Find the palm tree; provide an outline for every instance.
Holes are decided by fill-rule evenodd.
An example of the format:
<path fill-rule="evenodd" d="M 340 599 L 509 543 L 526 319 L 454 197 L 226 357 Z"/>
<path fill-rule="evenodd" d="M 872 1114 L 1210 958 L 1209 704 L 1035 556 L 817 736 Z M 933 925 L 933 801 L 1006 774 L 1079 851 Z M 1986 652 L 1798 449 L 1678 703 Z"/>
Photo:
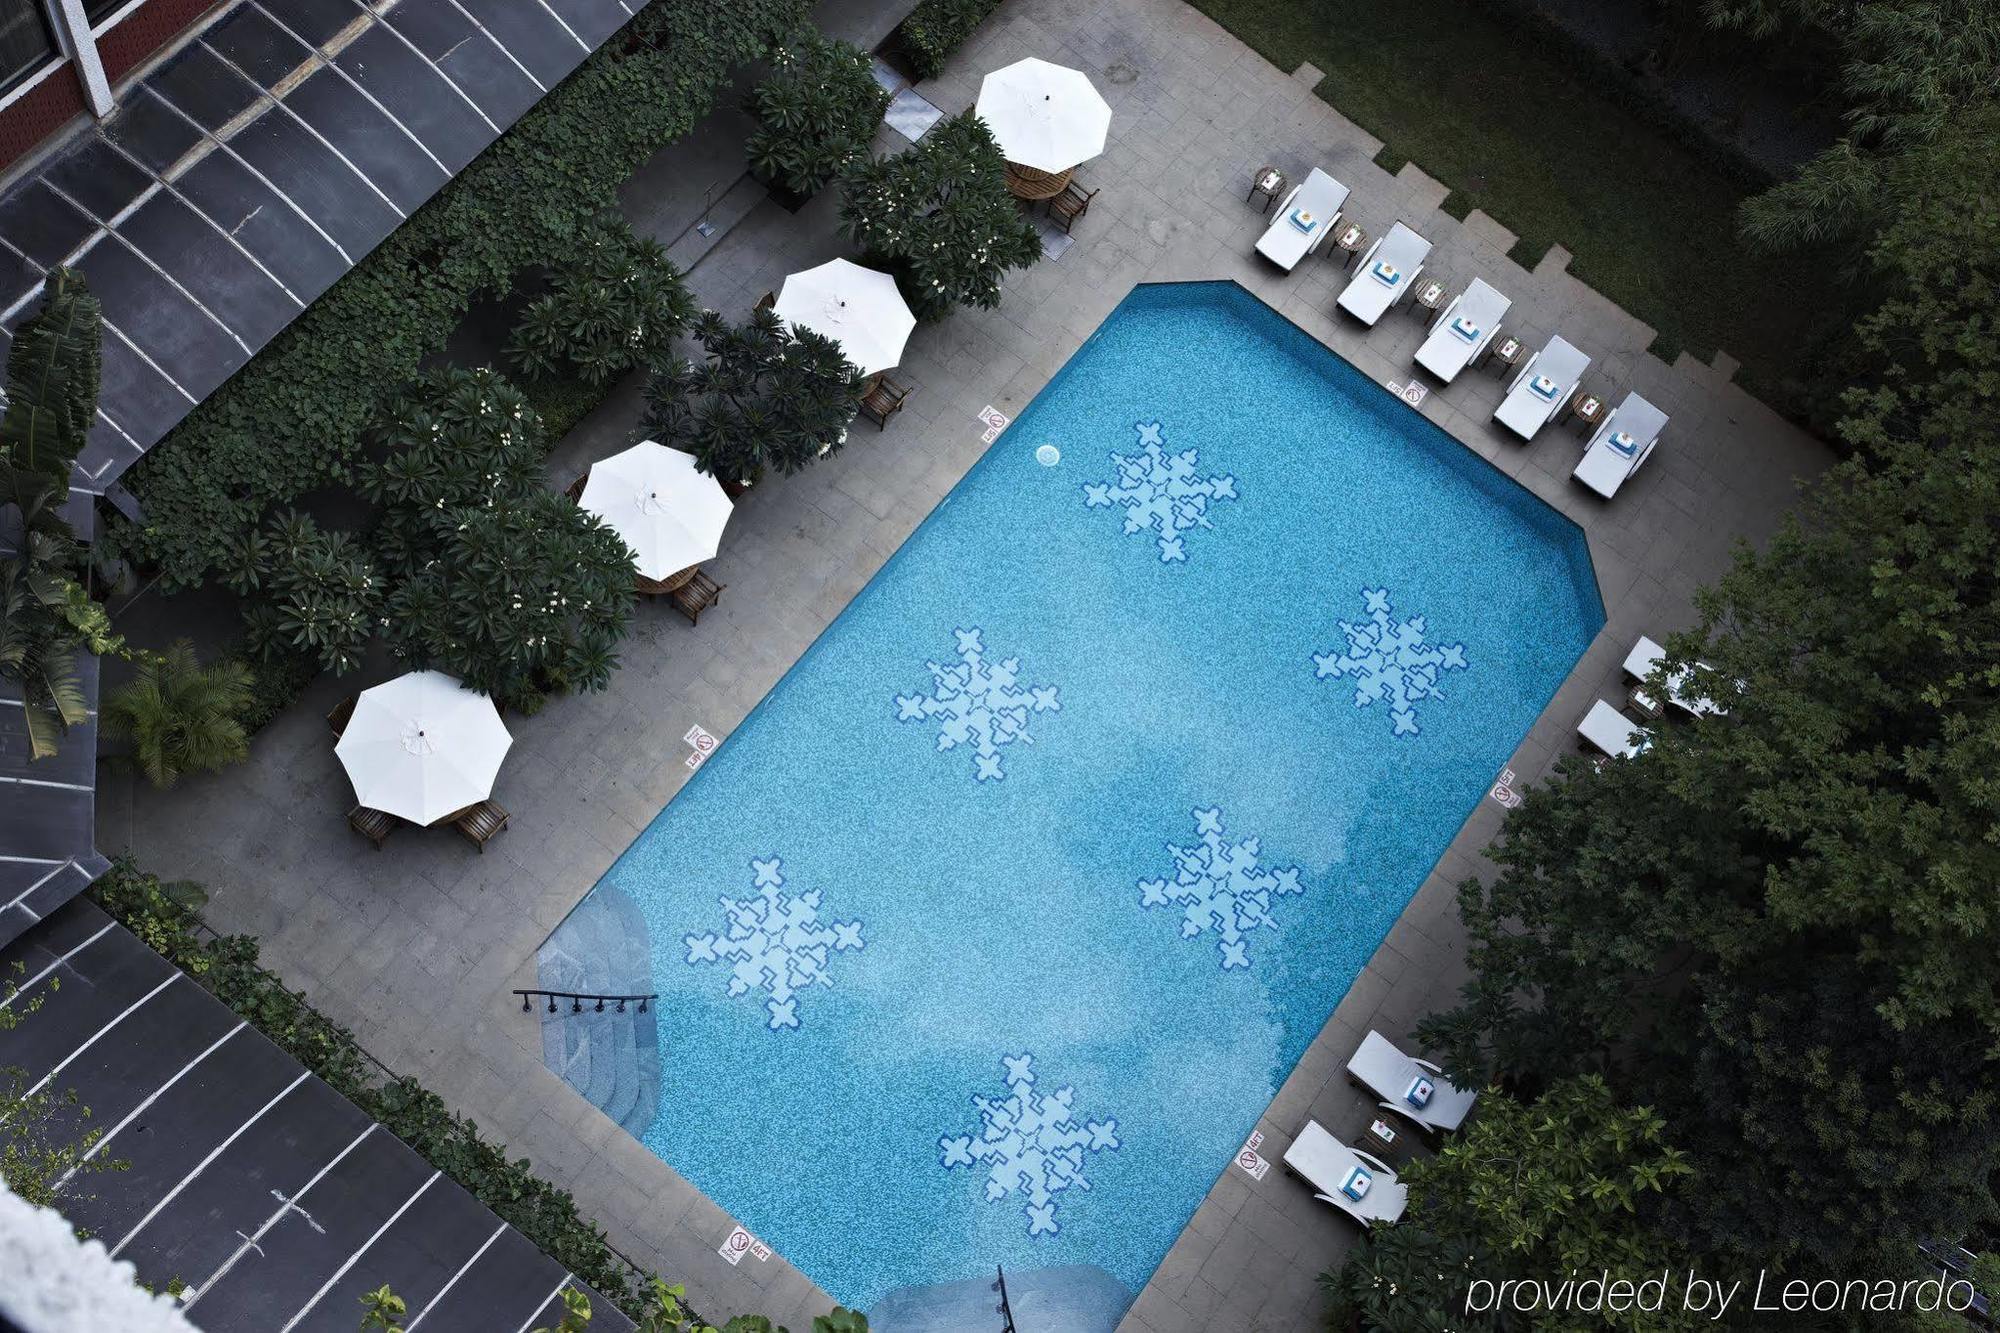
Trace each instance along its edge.
<path fill-rule="evenodd" d="M 169 788 L 183 773 L 211 771 L 241 760 L 248 754 L 247 735 L 239 718 L 252 701 L 252 676 L 247 666 L 233 660 L 202 667 L 188 641 L 181 639 L 160 655 L 146 654 L 140 661 L 136 679 L 116 692 L 105 705 L 101 719 L 109 732 L 132 740 L 134 761 L 156 788 Z"/>
<path fill-rule="evenodd" d="M 64 603 L 64 584 L 45 567 L 43 546 L 54 541 L 44 533 L 28 536 L 29 554 L 0 560 L 0 678 L 14 685 L 21 693 L 32 758 L 41 759 L 55 755 L 61 733 L 87 720 L 88 706 L 78 674 L 75 633 L 67 627 L 57 609 Z"/>

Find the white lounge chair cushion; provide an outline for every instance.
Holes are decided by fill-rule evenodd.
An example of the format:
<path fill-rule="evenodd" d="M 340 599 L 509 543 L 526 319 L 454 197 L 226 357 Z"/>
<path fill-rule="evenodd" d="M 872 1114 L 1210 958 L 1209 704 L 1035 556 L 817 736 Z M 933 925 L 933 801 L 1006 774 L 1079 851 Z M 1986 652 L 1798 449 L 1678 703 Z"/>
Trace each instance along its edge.
<path fill-rule="evenodd" d="M 1427 1129 L 1454 1130 L 1460 1125 L 1478 1098 L 1476 1093 L 1455 1086 L 1432 1065 L 1412 1059 L 1377 1031 L 1370 1031 L 1348 1063 L 1346 1071 L 1390 1109 Z M 1424 1077 L 1433 1082 L 1433 1092 L 1427 1105 L 1420 1110 L 1403 1099 L 1413 1078 Z"/>

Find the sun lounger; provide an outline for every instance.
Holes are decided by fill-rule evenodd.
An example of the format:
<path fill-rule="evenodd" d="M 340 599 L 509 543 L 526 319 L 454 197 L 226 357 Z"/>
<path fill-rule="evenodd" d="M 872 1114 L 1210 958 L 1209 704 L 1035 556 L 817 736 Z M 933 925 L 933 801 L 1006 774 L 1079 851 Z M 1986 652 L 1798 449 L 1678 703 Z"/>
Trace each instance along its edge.
<path fill-rule="evenodd" d="M 1416 283 L 1432 244 L 1402 223 L 1397 221 L 1386 236 L 1376 240 L 1362 256 L 1355 274 L 1337 300 L 1337 305 L 1369 326 L 1373 326 Z"/>
<path fill-rule="evenodd" d="M 1436 1065 L 1407 1055 L 1376 1031 L 1370 1031 L 1346 1067 L 1349 1077 L 1379 1098 L 1381 1106 L 1428 1130 L 1450 1131 L 1458 1128 L 1478 1096 L 1449 1082 Z"/>
<path fill-rule="evenodd" d="M 1375 1221 L 1394 1223 L 1403 1215 L 1407 1201 L 1407 1187 L 1397 1180 L 1396 1173 L 1373 1156 L 1340 1143 L 1316 1121 L 1308 1120 L 1284 1155 L 1285 1165 L 1317 1190 L 1316 1197 L 1344 1211 L 1365 1227 Z"/>
<path fill-rule="evenodd" d="M 1257 242 L 1256 250 L 1288 273 L 1301 260 L 1315 251 L 1324 239 L 1338 224 L 1349 189 L 1316 166 L 1301 183 L 1277 207 L 1274 219 Z"/>
<path fill-rule="evenodd" d="M 1557 416 L 1573 396 L 1592 359 L 1557 335 L 1551 338 L 1546 347 L 1530 356 L 1494 413 L 1492 418 L 1526 440 L 1531 440 L 1539 429 Z"/>
<path fill-rule="evenodd" d="M 1605 700 L 1595 702 L 1578 726 L 1578 734 L 1587 744 L 1611 756 L 1629 758 L 1638 755 L 1647 744 L 1643 728 Z"/>
<path fill-rule="evenodd" d="M 1611 498 L 1626 479 L 1639 470 L 1651 455 L 1668 420 L 1666 414 L 1633 391 L 1606 418 L 1591 437 L 1572 476 L 1602 497 Z"/>
<path fill-rule="evenodd" d="M 1511 305 L 1510 299 L 1482 280 L 1475 279 L 1464 293 L 1454 299 L 1437 316 L 1415 357 L 1417 364 L 1448 384 L 1457 373 L 1483 354 Z"/>
<path fill-rule="evenodd" d="M 1667 682 L 1669 701 L 1689 714 L 1724 714 L 1727 710 L 1712 700 L 1693 696 L 1689 691 L 1689 673 L 1684 669 L 1671 675 Z M 1658 662 L 1665 656 L 1665 649 L 1647 636 L 1641 636 L 1623 663 L 1623 671 L 1635 681 L 1645 683 Z M 1657 706 L 1642 689 L 1634 692 L 1634 699 L 1648 711 L 1657 712 Z"/>

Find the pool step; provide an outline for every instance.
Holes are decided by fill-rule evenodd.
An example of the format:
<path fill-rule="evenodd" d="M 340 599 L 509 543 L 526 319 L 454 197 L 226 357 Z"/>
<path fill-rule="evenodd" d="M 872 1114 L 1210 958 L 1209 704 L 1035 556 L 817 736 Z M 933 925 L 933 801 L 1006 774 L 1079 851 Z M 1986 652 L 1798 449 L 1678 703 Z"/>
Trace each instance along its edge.
<path fill-rule="evenodd" d="M 1037 1269 L 1007 1269 L 1006 1282 L 1017 1333 L 1114 1333 L 1135 1295 L 1104 1269 L 1091 1265 L 1069 1265 Z M 870 1333 L 959 1333 L 1000 1328 L 993 1277 L 893 1289 L 868 1311 Z"/>
<path fill-rule="evenodd" d="M 630 1003 L 622 1014 L 609 1005 L 601 1014 L 587 1003 L 580 1014 L 559 1003 L 556 1014 L 542 1013 L 544 1063 L 634 1136 L 643 1138 L 657 1111 L 661 1075 L 656 1012 L 651 1006 L 642 1014 Z M 652 991 L 649 932 L 636 904 L 619 890 L 604 887 L 586 897 L 543 946 L 538 960 L 541 985 L 550 989 L 597 994 L 643 994 Z"/>

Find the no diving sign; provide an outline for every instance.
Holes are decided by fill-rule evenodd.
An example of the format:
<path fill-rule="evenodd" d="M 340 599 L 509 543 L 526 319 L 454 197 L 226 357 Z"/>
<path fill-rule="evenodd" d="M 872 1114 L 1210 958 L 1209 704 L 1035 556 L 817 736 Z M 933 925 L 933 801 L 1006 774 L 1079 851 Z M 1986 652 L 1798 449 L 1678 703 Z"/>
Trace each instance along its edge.
<path fill-rule="evenodd" d="M 1235 1164 L 1253 1179 L 1261 1181 L 1267 1174 L 1270 1168 L 1270 1162 L 1257 1151 L 1263 1140 L 1262 1132 L 1253 1132 L 1248 1140 L 1235 1156 Z"/>
<path fill-rule="evenodd" d="M 738 1265 L 747 1253 L 761 1262 L 769 1259 L 772 1252 L 769 1247 L 739 1225 L 734 1227 L 719 1249 L 719 1254 L 732 1265 Z"/>
<path fill-rule="evenodd" d="M 698 724 L 691 726 L 683 739 L 693 750 L 686 760 L 686 766 L 691 770 L 699 768 L 714 751 L 719 743 L 718 739 Z"/>

